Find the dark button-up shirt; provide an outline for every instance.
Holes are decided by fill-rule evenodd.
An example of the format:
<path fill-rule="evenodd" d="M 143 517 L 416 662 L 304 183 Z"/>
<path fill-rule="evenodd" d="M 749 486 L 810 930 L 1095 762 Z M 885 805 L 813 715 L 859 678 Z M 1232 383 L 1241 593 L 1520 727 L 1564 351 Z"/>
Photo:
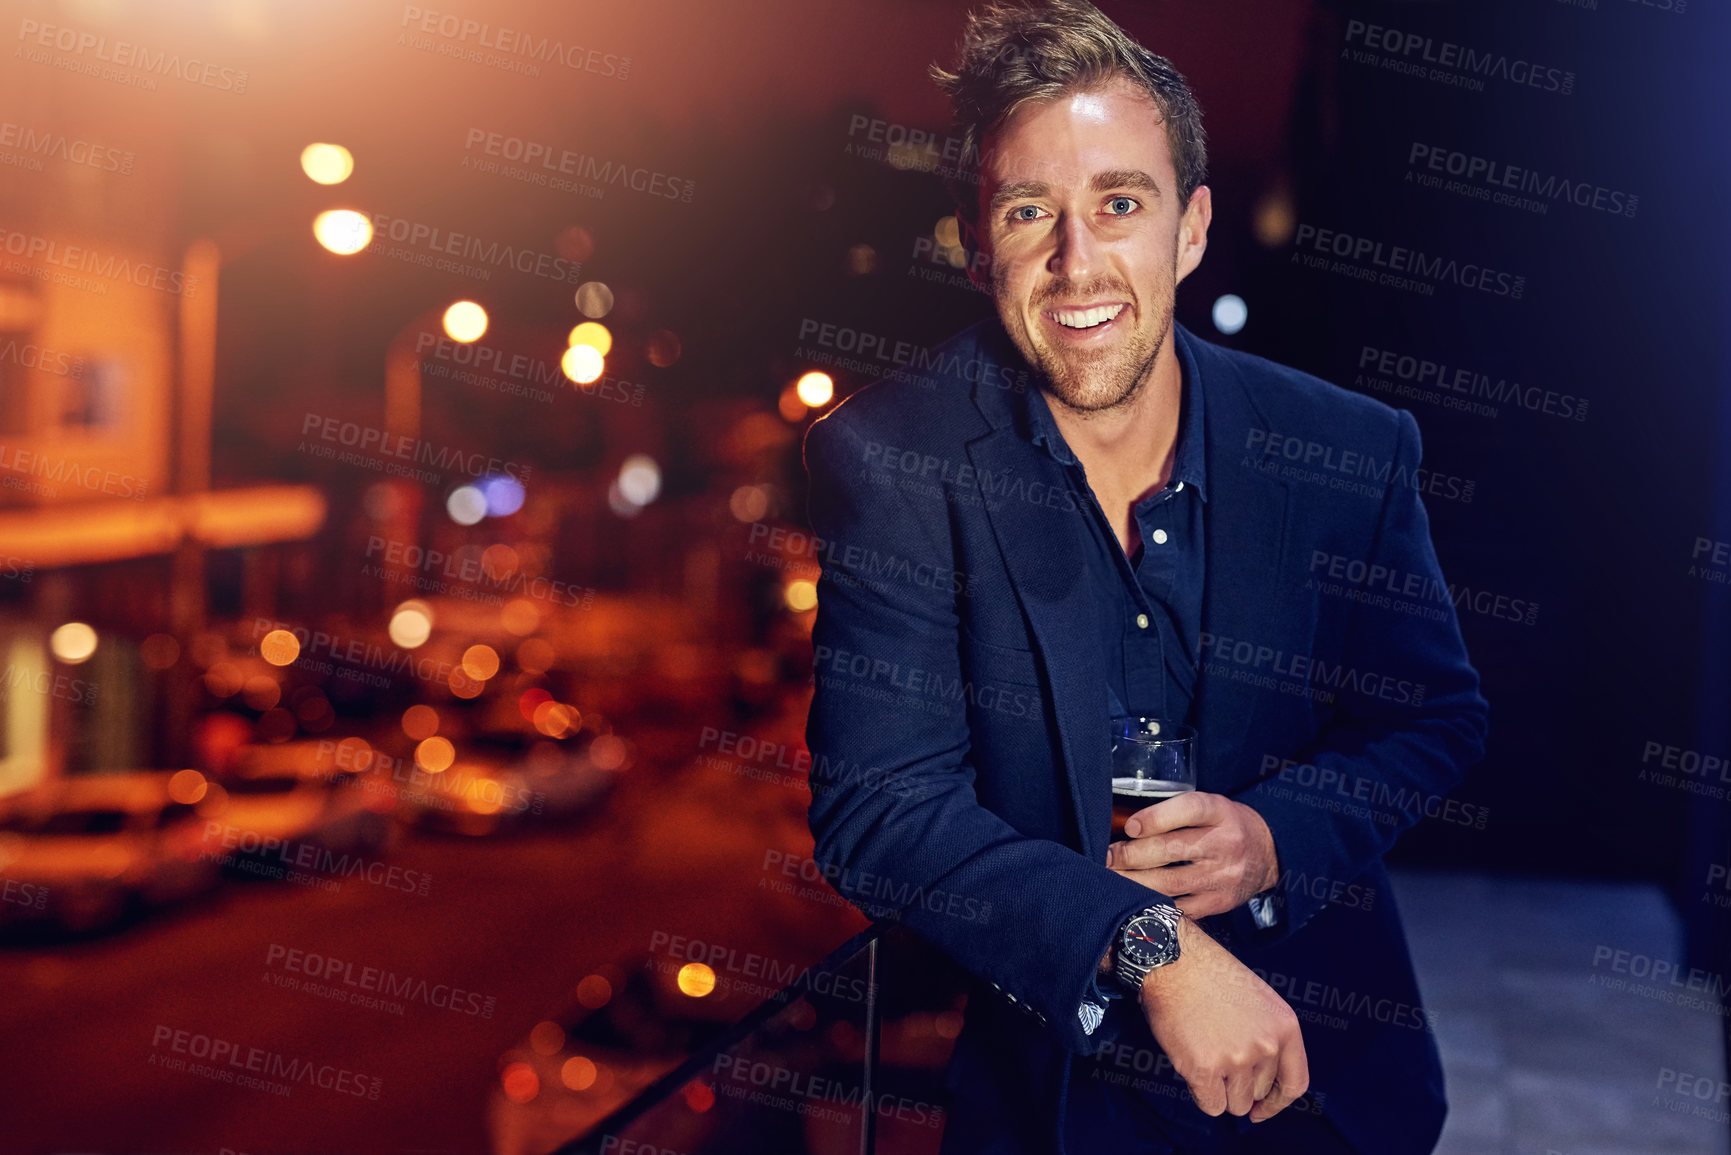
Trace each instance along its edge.
<path fill-rule="evenodd" d="M 1063 438 L 1044 399 L 1029 391 L 1019 396 L 1026 406 L 1031 439 L 1067 469 L 1073 491 L 1086 497 L 1082 579 L 1097 594 L 1093 638 L 1103 659 L 1111 717 L 1154 717 L 1175 722 L 1188 722 L 1197 680 L 1205 571 L 1204 514 L 1206 502 L 1202 389 L 1191 371 L 1183 372 L 1181 410 L 1171 475 L 1166 486 L 1138 499 L 1131 508 L 1141 539 L 1135 553 L 1127 558 L 1108 517 L 1089 487 L 1084 469 Z"/>

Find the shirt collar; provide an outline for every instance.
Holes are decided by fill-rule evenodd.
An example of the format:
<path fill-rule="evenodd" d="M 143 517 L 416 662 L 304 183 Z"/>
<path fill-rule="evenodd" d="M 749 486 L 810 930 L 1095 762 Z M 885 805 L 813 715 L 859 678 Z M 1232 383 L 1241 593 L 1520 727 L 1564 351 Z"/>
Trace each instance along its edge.
<path fill-rule="evenodd" d="M 1181 373 L 1181 418 L 1175 449 L 1171 482 L 1194 488 L 1200 497 L 1206 500 L 1203 394 L 1198 370 L 1190 351 L 1177 341 L 1174 325 L 1174 347 L 1178 354 Z M 1024 421 L 1020 423 L 1031 443 L 1042 447 L 1056 460 L 1065 465 L 1076 465 L 1077 461 L 1058 428 L 1048 405 L 1038 394 L 1038 390 L 1031 387 L 1014 395 L 1023 412 Z"/>

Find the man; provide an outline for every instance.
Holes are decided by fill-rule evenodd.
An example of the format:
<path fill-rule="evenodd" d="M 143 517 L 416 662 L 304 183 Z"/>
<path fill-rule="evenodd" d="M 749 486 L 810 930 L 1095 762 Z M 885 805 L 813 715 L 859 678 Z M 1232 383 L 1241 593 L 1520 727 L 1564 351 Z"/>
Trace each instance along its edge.
<path fill-rule="evenodd" d="M 863 389 L 808 433 L 812 528 L 828 544 L 814 633 L 817 685 L 806 737 L 816 765 L 853 771 L 812 776 L 816 859 L 841 867 L 839 888 L 873 914 L 895 916 L 946 951 L 976 977 L 951 1072 L 946 1152 L 1187 1151 L 1416 1152 L 1432 1149 L 1444 1115 L 1441 1072 L 1381 859 L 1399 831 L 1431 812 L 1483 747 L 1487 711 L 1446 596 L 1420 605 L 1363 590 L 1366 575 L 1397 575 L 1401 590 L 1444 590 L 1420 498 L 1419 436 L 1411 416 L 1260 359 L 1208 346 L 1171 321 L 1176 285 L 1201 262 L 1211 215 L 1198 110 L 1181 76 L 1082 0 L 976 12 L 956 72 L 939 72 L 980 172 L 957 199 L 972 268 L 998 314 L 921 358 L 920 370 Z M 1140 811 L 1110 849 L 1110 721 L 1141 716 L 1188 722 L 1199 731 L 1198 790 Z"/>

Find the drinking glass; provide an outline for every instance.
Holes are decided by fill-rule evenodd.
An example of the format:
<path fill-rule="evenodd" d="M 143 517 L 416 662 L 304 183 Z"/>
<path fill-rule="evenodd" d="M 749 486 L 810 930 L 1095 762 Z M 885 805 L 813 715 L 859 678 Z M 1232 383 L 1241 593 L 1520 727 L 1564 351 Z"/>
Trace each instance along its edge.
<path fill-rule="evenodd" d="M 1125 820 L 1142 809 L 1176 795 L 1196 790 L 1195 754 L 1196 734 L 1192 727 L 1159 719 L 1139 717 L 1114 719 L 1110 728 L 1113 802 L 1112 841 L 1124 840 Z"/>

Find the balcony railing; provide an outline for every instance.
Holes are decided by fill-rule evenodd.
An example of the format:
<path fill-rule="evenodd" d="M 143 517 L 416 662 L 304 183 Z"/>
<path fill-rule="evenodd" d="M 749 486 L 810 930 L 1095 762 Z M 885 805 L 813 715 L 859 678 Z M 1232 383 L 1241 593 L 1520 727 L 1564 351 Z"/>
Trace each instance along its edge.
<path fill-rule="evenodd" d="M 938 1151 L 945 1114 L 942 1074 L 961 1023 L 964 984 L 959 970 L 901 927 L 878 925 L 859 933 L 737 1021 L 722 1029 L 621 1107 L 556 1150 L 556 1155 L 623 1155 L 627 1152 L 676 1152 L 680 1155 L 748 1151 L 756 1155 L 799 1152 L 820 1155 L 919 1155 Z"/>

